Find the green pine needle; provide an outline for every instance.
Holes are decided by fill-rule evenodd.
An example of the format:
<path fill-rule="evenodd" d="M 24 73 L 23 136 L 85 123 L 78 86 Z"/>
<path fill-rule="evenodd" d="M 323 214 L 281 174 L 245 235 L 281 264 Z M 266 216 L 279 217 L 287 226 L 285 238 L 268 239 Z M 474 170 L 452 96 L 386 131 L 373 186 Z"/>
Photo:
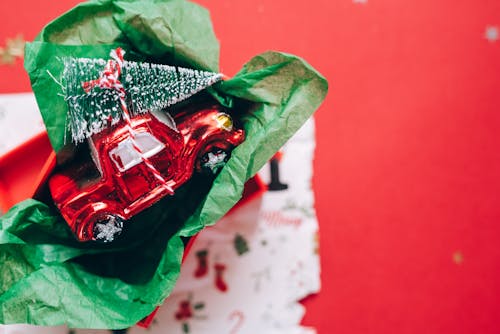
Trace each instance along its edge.
<path fill-rule="evenodd" d="M 119 79 L 123 85 L 126 92 L 126 100 L 131 116 L 154 110 L 160 110 L 184 100 L 219 81 L 222 79 L 222 75 L 217 73 L 165 65 L 125 61 L 122 69 L 122 73 Z M 118 91 L 111 89 L 94 88 L 87 94 L 83 89 L 82 84 L 99 78 L 106 64 L 106 60 L 100 59 L 78 58 L 64 58 L 64 70 L 62 80 L 63 90 L 68 106 L 69 126 L 73 140 L 76 144 L 118 122 L 122 117 L 122 111 L 120 105 Z"/>

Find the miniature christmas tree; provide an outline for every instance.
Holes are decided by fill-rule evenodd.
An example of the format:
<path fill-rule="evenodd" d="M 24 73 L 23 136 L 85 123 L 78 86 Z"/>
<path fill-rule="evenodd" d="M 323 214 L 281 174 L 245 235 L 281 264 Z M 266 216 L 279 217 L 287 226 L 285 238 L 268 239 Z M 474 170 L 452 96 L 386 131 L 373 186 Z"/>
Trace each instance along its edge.
<path fill-rule="evenodd" d="M 124 118 L 123 107 L 120 106 L 123 98 L 129 113 L 131 117 L 153 110 L 161 110 L 186 99 L 221 80 L 223 75 L 217 73 L 158 64 L 136 62 L 123 60 L 123 50 L 118 49 L 111 52 L 122 52 L 119 57 L 114 56 L 112 60 L 81 58 L 65 58 L 61 84 L 69 108 L 69 126 L 73 141 L 77 143 L 101 131 Z M 122 86 L 116 90 L 116 83 Z"/>

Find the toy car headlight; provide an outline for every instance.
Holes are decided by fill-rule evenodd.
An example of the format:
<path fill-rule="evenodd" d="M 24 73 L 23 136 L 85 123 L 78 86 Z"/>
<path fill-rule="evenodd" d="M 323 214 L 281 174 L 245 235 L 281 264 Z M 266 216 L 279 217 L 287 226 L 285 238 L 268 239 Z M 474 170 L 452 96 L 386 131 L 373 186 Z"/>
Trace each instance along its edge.
<path fill-rule="evenodd" d="M 220 113 L 215 116 L 216 123 L 217 122 L 218 123 L 218 127 L 219 127 L 227 131 L 231 131 L 233 128 L 233 121 L 231 117 L 228 114 L 224 113 Z"/>

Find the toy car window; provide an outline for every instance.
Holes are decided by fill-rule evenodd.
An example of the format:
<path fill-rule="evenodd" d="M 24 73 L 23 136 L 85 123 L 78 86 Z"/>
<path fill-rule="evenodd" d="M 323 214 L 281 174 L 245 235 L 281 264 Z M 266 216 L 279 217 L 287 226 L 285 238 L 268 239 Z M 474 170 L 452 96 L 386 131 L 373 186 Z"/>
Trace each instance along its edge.
<path fill-rule="evenodd" d="M 138 133 L 135 137 L 135 141 L 137 145 L 140 149 L 145 157 L 148 158 L 152 156 L 160 151 L 164 148 L 164 145 L 149 133 L 147 132 L 141 132 L 143 133 Z"/>
<path fill-rule="evenodd" d="M 132 139 L 128 138 L 123 141 L 119 143 L 116 147 L 109 152 L 110 157 L 113 161 L 117 167 L 120 172 L 123 172 L 127 170 L 141 162 L 141 157 L 139 153 L 134 148 L 132 144 Z"/>
<path fill-rule="evenodd" d="M 151 114 L 158 120 L 169 127 L 170 128 L 175 131 L 178 131 L 176 124 L 172 116 L 168 112 L 157 110 L 150 110 Z"/>
<path fill-rule="evenodd" d="M 92 139 L 90 139 L 88 140 L 90 151 L 90 153 L 91 157 L 95 164 L 98 170 L 100 175 L 102 175 L 102 169 L 97 151 L 97 150 L 94 143 Z"/>
<path fill-rule="evenodd" d="M 115 164 L 120 172 L 123 172 L 131 168 L 140 163 L 142 160 L 141 154 L 135 149 L 131 138 L 127 138 L 118 144 L 114 149 L 110 150 L 109 155 L 112 160 Z M 143 157 L 149 158 L 163 149 L 164 145 L 150 134 L 146 132 L 137 133 L 135 137 L 135 143 L 142 153 Z"/>

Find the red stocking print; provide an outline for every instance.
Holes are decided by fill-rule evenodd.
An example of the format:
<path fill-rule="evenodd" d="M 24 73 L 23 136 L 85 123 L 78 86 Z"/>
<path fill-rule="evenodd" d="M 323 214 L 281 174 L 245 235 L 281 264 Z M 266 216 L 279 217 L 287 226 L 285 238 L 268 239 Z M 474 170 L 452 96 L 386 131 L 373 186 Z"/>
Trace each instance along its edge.
<path fill-rule="evenodd" d="M 216 288 L 222 292 L 226 292 L 228 288 L 226 282 L 224 281 L 223 274 L 226 269 L 225 265 L 220 263 L 216 263 L 214 266 L 215 272 L 215 284 Z"/>
<path fill-rule="evenodd" d="M 208 250 L 201 250 L 196 253 L 197 260 L 198 262 L 198 266 L 196 269 L 194 273 L 194 277 L 196 278 L 200 278 L 206 275 L 208 271 L 208 259 L 207 261 L 208 254 Z"/>

